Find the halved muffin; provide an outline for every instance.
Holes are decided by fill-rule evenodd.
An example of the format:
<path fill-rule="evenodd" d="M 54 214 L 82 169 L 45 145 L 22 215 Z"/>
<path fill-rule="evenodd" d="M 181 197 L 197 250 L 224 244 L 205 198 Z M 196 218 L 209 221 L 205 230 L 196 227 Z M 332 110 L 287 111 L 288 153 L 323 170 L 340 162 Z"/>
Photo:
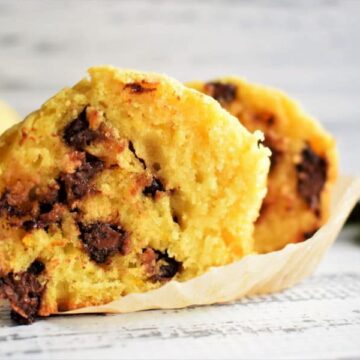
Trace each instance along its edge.
<path fill-rule="evenodd" d="M 18 125 L 5 133 L 0 139 L 0 293 L 11 302 L 14 318 L 20 322 L 31 322 L 35 316 L 46 316 L 57 312 L 106 303 L 132 292 L 143 292 L 159 287 L 171 279 L 187 280 L 204 272 L 211 267 L 227 264 L 253 251 L 253 227 L 265 194 L 270 152 L 259 143 L 260 133 L 251 134 L 212 99 L 165 76 L 105 67 L 96 67 L 89 70 L 90 76 L 73 87 L 62 90 Z"/>

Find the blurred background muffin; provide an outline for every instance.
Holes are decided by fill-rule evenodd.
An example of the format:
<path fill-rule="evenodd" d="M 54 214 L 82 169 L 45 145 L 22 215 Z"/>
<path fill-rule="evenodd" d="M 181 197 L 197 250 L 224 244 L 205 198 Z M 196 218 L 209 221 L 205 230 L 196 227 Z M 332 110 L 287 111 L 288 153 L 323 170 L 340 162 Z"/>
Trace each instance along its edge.
<path fill-rule="evenodd" d="M 14 109 L 13 109 L 4 102 L 0 100 L 0 134 L 2 133 L 10 127 L 20 120 L 20 117 Z"/>

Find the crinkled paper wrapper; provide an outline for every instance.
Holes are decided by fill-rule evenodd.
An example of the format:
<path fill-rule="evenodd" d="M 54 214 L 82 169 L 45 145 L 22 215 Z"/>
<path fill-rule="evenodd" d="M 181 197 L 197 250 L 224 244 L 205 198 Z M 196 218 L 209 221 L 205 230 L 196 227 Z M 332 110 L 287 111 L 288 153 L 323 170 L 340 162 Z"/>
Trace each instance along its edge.
<path fill-rule="evenodd" d="M 283 250 L 261 255 L 250 255 L 241 260 L 225 266 L 213 268 L 203 275 L 182 283 L 175 281 L 171 281 L 158 289 L 144 293 L 135 293 L 123 297 L 106 305 L 82 308 L 74 311 L 65 312 L 59 314 L 104 313 L 124 313 L 152 309 L 172 309 L 181 308 L 193 305 L 202 305 L 227 302 L 247 296 L 275 292 L 291 287 L 313 273 L 325 253 L 335 240 L 339 233 L 347 217 L 360 197 L 360 178 L 341 177 L 335 186 L 333 191 L 331 215 L 329 221 L 309 239 L 301 243 L 287 245 Z"/>

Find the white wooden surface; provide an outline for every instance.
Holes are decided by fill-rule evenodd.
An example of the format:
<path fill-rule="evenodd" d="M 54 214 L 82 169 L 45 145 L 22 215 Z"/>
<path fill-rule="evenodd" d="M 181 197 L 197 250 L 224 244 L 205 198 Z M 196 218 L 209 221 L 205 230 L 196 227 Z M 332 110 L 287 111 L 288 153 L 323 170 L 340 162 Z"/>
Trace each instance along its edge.
<path fill-rule="evenodd" d="M 360 174 L 360 147 L 358 138 L 360 134 L 360 1 L 312 0 L 275 0 L 271 1 L 201 0 L 80 1 L 0 0 L 0 97 L 10 103 L 23 115 L 33 110 L 60 88 L 75 83 L 90 65 L 107 63 L 119 66 L 164 72 L 181 80 L 204 79 L 225 74 L 238 74 L 251 80 L 282 88 L 300 100 L 309 112 L 316 116 L 335 134 L 340 148 L 342 172 Z M 47 320 L 45 328 L 39 324 L 26 328 L 13 327 L 4 312 L 0 314 L 0 358 L 132 358 L 160 357 L 187 358 L 241 357 L 266 358 L 312 358 L 316 354 L 323 358 L 360 358 L 360 267 L 360 248 L 353 240 L 356 234 L 344 232 L 318 272 L 299 289 L 313 291 L 338 297 L 338 309 L 322 298 L 316 308 L 325 313 L 326 322 L 316 323 L 316 311 L 307 308 L 306 300 L 298 297 L 296 288 L 280 295 L 222 307 L 209 307 L 169 312 L 150 312 L 122 316 L 62 318 Z M 279 324 L 266 318 L 267 306 L 279 307 Z M 281 309 L 285 306 L 294 311 L 292 318 L 285 318 Z M 183 324 L 176 329 L 171 325 L 175 318 Z M 330 290 L 343 284 L 344 288 L 332 295 Z M 284 299 L 292 300 L 286 306 Z M 326 335 L 328 342 L 320 338 Z"/>

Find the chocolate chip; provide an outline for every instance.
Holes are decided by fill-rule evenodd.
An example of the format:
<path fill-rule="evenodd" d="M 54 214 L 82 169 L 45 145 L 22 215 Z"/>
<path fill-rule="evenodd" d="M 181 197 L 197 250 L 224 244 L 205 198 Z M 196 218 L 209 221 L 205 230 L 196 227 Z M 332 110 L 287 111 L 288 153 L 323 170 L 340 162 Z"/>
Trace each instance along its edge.
<path fill-rule="evenodd" d="M 0 296 L 9 300 L 12 310 L 12 318 L 20 324 L 28 324 L 32 323 L 39 309 L 41 301 L 41 298 L 44 288 L 37 279 L 35 274 L 28 271 L 24 272 L 16 273 L 10 273 L 0 279 Z"/>
<path fill-rule="evenodd" d="M 42 227 L 50 226 L 51 224 L 56 223 L 60 223 L 61 221 L 62 216 L 65 209 L 65 206 L 62 205 L 58 203 L 59 204 L 55 204 L 50 212 L 42 214 L 39 216 L 39 220 L 42 224 Z"/>
<path fill-rule="evenodd" d="M 47 232 L 51 224 L 55 224 L 60 225 L 63 212 L 65 209 L 65 207 L 59 204 L 55 204 L 51 211 L 43 214 L 38 215 L 38 216 L 31 220 L 27 220 L 23 222 L 22 226 L 25 231 L 30 231 L 38 229 L 45 229 Z"/>
<path fill-rule="evenodd" d="M 276 117 L 274 114 L 267 112 L 261 111 L 263 112 L 257 112 L 252 114 L 252 119 L 256 122 L 262 123 L 261 124 L 269 127 L 273 126 L 276 122 Z"/>
<path fill-rule="evenodd" d="M 66 205 L 72 205 L 73 201 L 81 198 L 90 192 L 92 189 L 90 182 L 95 176 L 99 172 L 104 168 L 104 162 L 98 158 L 88 153 L 83 152 L 82 160 L 81 164 L 74 173 L 62 173 L 55 182 L 47 187 L 46 190 L 36 187 L 27 192 L 27 197 L 12 196 L 10 192 L 6 191 L 0 199 L 0 212 L 9 216 L 18 217 L 18 226 L 22 226 L 25 231 L 31 231 L 37 229 L 44 229 L 47 231 L 51 224 L 60 223 L 62 215 Z M 21 202 L 18 206 L 12 205 L 13 199 L 21 198 Z"/>
<path fill-rule="evenodd" d="M 155 198 L 157 191 L 163 192 L 165 191 L 165 187 L 164 186 L 158 178 L 153 177 L 151 184 L 143 189 L 143 194 L 146 196 L 150 196 L 153 198 Z"/>
<path fill-rule="evenodd" d="M 35 186 L 29 190 L 23 191 L 23 195 L 21 196 L 16 195 L 16 189 L 14 194 L 12 194 L 8 191 L 5 192 L 0 201 L 1 207 L 0 206 L 1 212 L 5 212 L 7 216 L 19 218 L 14 222 L 12 219 L 12 223 L 22 227 L 27 231 L 39 228 L 44 228 L 49 224 L 47 224 L 54 216 L 59 211 L 54 211 L 54 208 L 58 199 L 58 193 L 59 189 L 58 184 L 50 184 L 46 189 Z"/>
<path fill-rule="evenodd" d="M 205 84 L 205 92 L 221 103 L 229 103 L 236 99 L 237 93 L 237 89 L 236 85 L 219 82 L 209 82 Z"/>
<path fill-rule="evenodd" d="M 179 271 L 181 268 L 181 263 L 179 262 L 174 258 L 169 256 L 167 252 L 163 253 L 157 250 L 155 250 L 156 256 L 156 261 L 158 265 L 156 274 L 152 276 L 152 280 L 154 281 L 158 281 L 169 280 L 175 276 Z"/>
<path fill-rule="evenodd" d="M 129 149 L 139 161 L 142 165 L 145 170 L 146 168 L 146 164 L 144 160 L 138 156 L 135 150 L 133 143 L 130 140 L 129 142 Z"/>
<path fill-rule="evenodd" d="M 39 228 L 39 225 L 37 220 L 26 220 L 28 221 L 24 221 L 22 226 L 24 230 L 28 232 Z"/>
<path fill-rule="evenodd" d="M 279 162 L 282 156 L 283 152 L 283 151 L 278 149 L 275 144 L 271 141 L 270 141 L 268 137 L 265 137 L 265 139 L 263 142 L 264 146 L 268 147 L 271 151 L 270 162 L 270 170 L 271 172 L 274 168 Z"/>
<path fill-rule="evenodd" d="M 159 163 L 155 162 L 153 165 L 153 169 L 156 171 L 160 171 L 161 169 L 161 165 Z"/>
<path fill-rule="evenodd" d="M 161 265 L 159 271 L 159 272 L 155 277 L 156 280 L 159 280 L 170 279 L 176 275 L 179 270 L 181 264 L 176 261 L 176 260 L 172 258 L 168 258 L 165 265 Z"/>
<path fill-rule="evenodd" d="M 282 155 L 282 151 L 280 151 L 273 147 L 269 146 L 268 146 L 271 151 L 270 162 L 270 171 L 274 169 L 274 167 L 278 164 L 280 159 Z"/>
<path fill-rule="evenodd" d="M 32 274 L 34 275 L 38 275 L 42 273 L 45 269 L 45 264 L 38 260 L 35 260 L 29 267 L 27 271 Z"/>
<path fill-rule="evenodd" d="M 60 224 L 65 205 L 72 205 L 73 201 L 81 198 L 89 193 L 92 189 L 90 182 L 95 176 L 99 172 L 104 168 L 104 162 L 98 158 L 88 153 L 82 152 L 82 163 L 74 173 L 62 173 L 54 182 L 45 188 L 34 186 L 29 190 L 20 183 L 15 184 L 23 190 L 19 193 L 15 188 L 12 193 L 7 189 L 0 199 L 0 213 L 10 217 L 14 217 L 17 219 L 12 219 L 12 226 L 17 226 L 21 227 L 26 231 L 32 231 L 38 229 L 43 229 L 48 230 L 51 224 Z"/>
<path fill-rule="evenodd" d="M 91 189 L 90 181 L 94 178 L 97 173 L 104 169 L 104 162 L 98 158 L 88 153 L 87 152 L 85 158 L 83 162 L 80 166 L 74 173 L 62 173 L 57 181 L 60 189 L 59 194 L 60 199 L 63 203 L 72 201 L 83 197 L 89 193 Z"/>
<path fill-rule="evenodd" d="M 319 205 L 321 193 L 324 187 L 327 177 L 327 164 L 326 160 L 315 153 L 308 144 L 303 150 L 301 154 L 301 161 L 296 165 L 297 177 L 297 188 L 300 195 L 312 210 L 314 210 L 319 216 Z"/>
<path fill-rule="evenodd" d="M 53 204 L 51 203 L 40 203 L 39 206 L 39 210 L 41 214 L 49 213 L 53 208 Z"/>
<path fill-rule="evenodd" d="M 125 84 L 124 89 L 130 89 L 130 92 L 134 94 L 140 94 L 155 91 L 156 89 L 156 87 L 154 87 L 154 84 L 149 83 L 145 81 L 140 82 L 142 83 L 137 82 Z"/>
<path fill-rule="evenodd" d="M 61 174 L 60 177 L 56 179 L 56 181 L 59 187 L 58 195 L 58 199 L 59 203 L 64 204 L 68 203 L 67 202 L 67 194 L 65 181 L 61 178 Z"/>
<path fill-rule="evenodd" d="M 80 237 L 92 260 L 98 263 L 105 263 L 109 257 L 117 253 L 124 255 L 127 251 L 128 237 L 125 231 L 118 225 L 111 224 L 98 221 L 94 223 L 88 224 L 79 223 Z"/>
<path fill-rule="evenodd" d="M 264 218 L 266 213 L 268 212 L 270 204 L 268 202 L 264 201 L 263 202 L 259 211 L 259 215 L 257 219 L 256 220 L 255 224 L 258 224 L 262 222 Z"/>
<path fill-rule="evenodd" d="M 89 153 L 86 153 L 84 168 L 86 168 L 86 172 L 90 175 L 87 176 L 91 177 L 100 171 L 103 170 L 104 166 L 104 162 L 97 157 Z"/>
<path fill-rule="evenodd" d="M 163 252 L 151 248 L 147 248 L 143 250 L 141 258 L 144 265 L 145 269 L 149 275 L 149 279 L 154 282 L 159 281 L 167 281 L 174 277 L 182 268 L 182 264 L 174 258 L 168 255 L 167 251 Z"/>
<path fill-rule="evenodd" d="M 312 231 L 304 232 L 303 235 L 303 239 L 306 240 L 312 237 L 318 230 L 318 228 L 313 229 Z"/>
<path fill-rule="evenodd" d="M 30 325 L 34 320 L 34 318 L 27 318 L 23 316 L 20 315 L 20 314 L 13 310 L 11 310 L 10 313 L 10 318 L 18 325 Z"/>
<path fill-rule="evenodd" d="M 53 182 L 47 187 L 45 191 L 40 189 L 35 189 L 35 194 L 33 194 L 33 200 L 41 202 L 40 203 L 40 212 L 44 213 L 47 212 L 51 211 L 51 207 L 57 202 L 58 202 L 58 194 L 59 188 L 57 183 Z"/>
<path fill-rule="evenodd" d="M 82 150 L 89 145 L 99 137 L 99 133 L 91 129 L 88 121 L 85 107 L 84 110 L 79 114 L 77 118 L 73 120 L 70 124 L 67 125 L 64 131 L 63 138 L 66 144 L 78 150 Z"/>

